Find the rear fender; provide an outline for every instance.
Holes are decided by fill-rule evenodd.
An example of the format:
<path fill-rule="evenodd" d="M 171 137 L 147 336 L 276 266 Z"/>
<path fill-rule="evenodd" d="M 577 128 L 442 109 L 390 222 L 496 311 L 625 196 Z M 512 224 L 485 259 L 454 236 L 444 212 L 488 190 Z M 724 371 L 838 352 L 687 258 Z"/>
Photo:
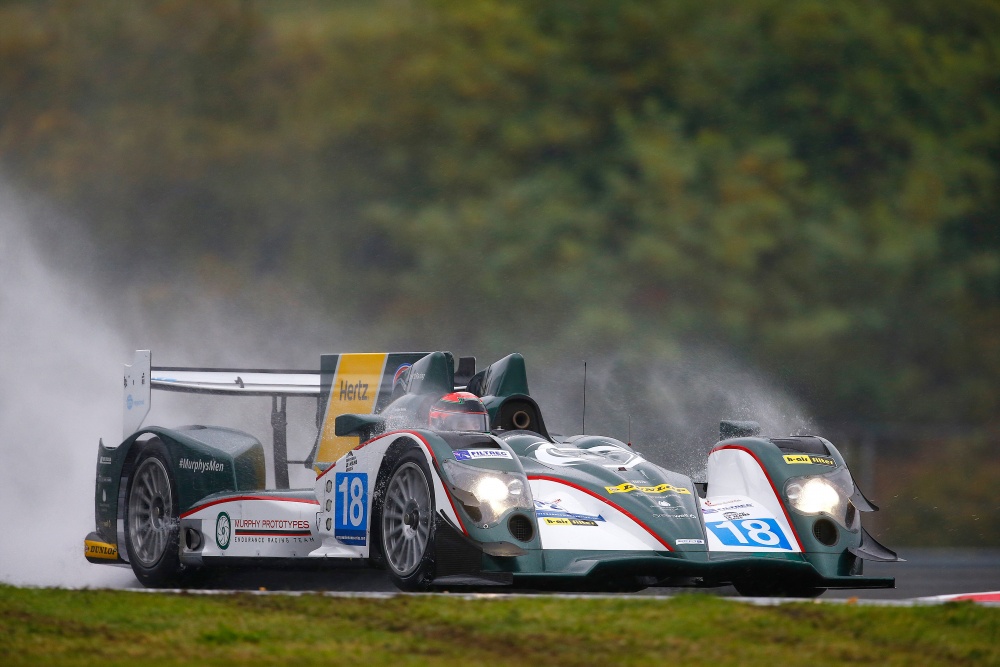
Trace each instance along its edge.
<path fill-rule="evenodd" d="M 264 489 L 266 481 L 264 452 L 261 443 L 254 437 L 236 430 L 220 427 L 191 426 L 174 429 L 150 427 L 132 434 L 116 447 L 106 447 L 103 443 L 99 444 L 95 499 L 96 522 L 97 532 L 109 542 L 122 542 L 124 529 L 125 494 L 134 465 L 147 442 L 157 439 L 163 442 L 168 452 L 170 470 L 175 479 L 180 513 L 190 509 L 201 499 L 213 493 L 258 490 Z"/>

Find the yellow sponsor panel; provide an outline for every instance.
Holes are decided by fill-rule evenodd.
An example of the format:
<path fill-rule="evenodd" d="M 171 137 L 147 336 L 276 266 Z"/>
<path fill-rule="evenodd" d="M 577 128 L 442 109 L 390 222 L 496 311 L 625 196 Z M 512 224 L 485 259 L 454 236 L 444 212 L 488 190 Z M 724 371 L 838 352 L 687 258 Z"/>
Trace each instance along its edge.
<path fill-rule="evenodd" d="M 783 458 L 786 464 L 815 464 L 831 466 L 835 466 L 836 464 L 835 460 L 829 457 L 807 455 L 803 454 L 799 454 L 795 455 L 784 455 Z"/>
<path fill-rule="evenodd" d="M 336 436 L 335 431 L 335 418 L 342 414 L 371 414 L 376 402 L 388 355 L 384 353 L 340 355 L 330 392 L 316 460 L 320 462 L 334 462 L 359 444 L 359 438 L 355 436 Z"/>
<path fill-rule="evenodd" d="M 637 489 L 636 485 L 629 483 L 623 483 L 616 486 L 611 486 L 605 487 L 609 494 L 620 493 L 633 491 Z"/>
<path fill-rule="evenodd" d="M 613 486 L 605 487 L 607 492 L 612 494 L 615 493 L 629 492 L 638 490 L 644 493 L 655 494 L 661 494 L 670 492 L 690 495 L 690 490 L 683 487 L 677 487 L 666 483 L 653 486 L 639 486 L 629 483 L 624 483 L 617 486 Z"/>
<path fill-rule="evenodd" d="M 579 519 L 555 518 L 545 518 L 544 521 L 546 525 L 561 526 L 585 526 L 592 527 L 598 525 L 596 521 Z"/>
<path fill-rule="evenodd" d="M 116 546 L 110 544 L 89 540 L 85 540 L 85 556 L 91 558 L 105 559 L 114 560 L 118 560 L 118 554 Z"/>

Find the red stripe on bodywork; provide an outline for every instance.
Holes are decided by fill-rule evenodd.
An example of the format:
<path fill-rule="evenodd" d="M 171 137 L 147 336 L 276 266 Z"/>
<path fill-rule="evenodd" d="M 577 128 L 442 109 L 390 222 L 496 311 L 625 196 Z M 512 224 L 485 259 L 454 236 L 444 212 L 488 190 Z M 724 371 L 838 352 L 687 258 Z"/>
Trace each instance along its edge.
<path fill-rule="evenodd" d="M 624 514 L 645 530 L 669 551 L 673 551 L 672 547 L 667 542 L 654 532 L 651 528 L 628 511 L 596 493 L 583 487 L 568 481 L 562 479 L 546 476 L 529 476 L 528 480 L 541 480 L 553 482 L 565 485 L 587 494 Z"/>
<path fill-rule="evenodd" d="M 745 447 L 737 445 L 725 445 L 713 448 L 710 452 L 709 456 L 718 451 L 730 449 L 742 451 L 750 455 L 758 465 L 765 476 L 771 487 L 777 501 L 783 512 L 787 522 L 799 547 L 801 552 L 805 553 L 805 550 L 798 535 L 794 524 L 789 514 L 773 481 L 768 473 L 766 468 L 753 451 Z"/>
<path fill-rule="evenodd" d="M 191 509 L 186 512 L 181 514 L 180 518 L 185 518 L 195 513 L 212 506 L 224 503 L 243 501 L 264 501 L 287 502 L 292 502 L 319 505 L 318 500 L 312 499 L 288 498 L 282 498 L 270 496 L 240 496 L 235 497 L 220 499 L 209 502 Z"/>

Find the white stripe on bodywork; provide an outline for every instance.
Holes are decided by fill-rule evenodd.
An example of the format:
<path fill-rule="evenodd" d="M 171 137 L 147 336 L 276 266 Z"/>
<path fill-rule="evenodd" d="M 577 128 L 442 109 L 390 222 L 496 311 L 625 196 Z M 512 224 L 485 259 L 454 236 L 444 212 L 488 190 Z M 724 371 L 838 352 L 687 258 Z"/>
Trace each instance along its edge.
<path fill-rule="evenodd" d="M 787 541 L 788 549 L 772 548 L 758 544 L 742 546 L 723 544 L 711 529 L 706 526 L 709 539 L 709 551 L 801 553 L 797 538 L 787 520 L 781 502 L 777 497 L 767 476 L 755 458 L 747 452 L 739 449 L 718 449 L 710 454 L 707 465 L 707 474 L 709 494 L 702 503 L 702 508 L 713 509 L 717 511 L 702 515 L 706 522 L 719 521 L 719 511 L 724 511 L 727 506 L 750 504 L 749 508 L 737 508 L 741 512 L 747 512 L 751 516 L 741 517 L 739 521 L 751 521 L 755 519 L 774 520 Z"/>
<path fill-rule="evenodd" d="M 543 549 L 570 549 L 612 551 L 622 550 L 637 551 L 665 551 L 664 546 L 657 541 L 642 527 L 621 511 L 612 506 L 576 489 L 569 485 L 549 480 L 531 479 L 530 484 L 533 498 L 547 504 L 555 504 L 573 514 L 603 517 L 604 521 L 595 521 L 596 526 L 584 525 L 548 525 L 543 517 L 538 519 L 537 524 Z"/>
<path fill-rule="evenodd" d="M 316 504 L 275 498 L 234 498 L 233 500 L 211 504 L 186 516 L 181 520 L 188 525 L 195 521 L 204 538 L 203 556 L 270 558 L 305 558 L 316 546 Z M 291 521 L 299 525 L 287 526 L 288 530 L 309 530 L 309 536 L 291 537 L 267 536 L 241 536 L 236 534 L 238 530 L 250 530 L 249 526 L 238 526 L 242 521 Z M 221 548 L 215 538 L 219 517 L 224 511 L 231 521 L 232 534 L 227 548 Z M 261 525 L 259 529 L 279 529 L 279 527 Z"/>

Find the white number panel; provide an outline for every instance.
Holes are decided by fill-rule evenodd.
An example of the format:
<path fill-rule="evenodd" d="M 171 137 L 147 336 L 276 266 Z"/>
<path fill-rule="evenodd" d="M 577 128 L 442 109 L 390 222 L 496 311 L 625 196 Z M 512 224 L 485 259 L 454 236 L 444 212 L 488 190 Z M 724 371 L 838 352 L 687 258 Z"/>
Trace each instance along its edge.
<path fill-rule="evenodd" d="M 784 517 L 776 517 L 760 504 L 745 496 L 714 496 L 700 502 L 708 537 L 709 551 L 752 552 L 800 552 L 798 545 Z"/>

